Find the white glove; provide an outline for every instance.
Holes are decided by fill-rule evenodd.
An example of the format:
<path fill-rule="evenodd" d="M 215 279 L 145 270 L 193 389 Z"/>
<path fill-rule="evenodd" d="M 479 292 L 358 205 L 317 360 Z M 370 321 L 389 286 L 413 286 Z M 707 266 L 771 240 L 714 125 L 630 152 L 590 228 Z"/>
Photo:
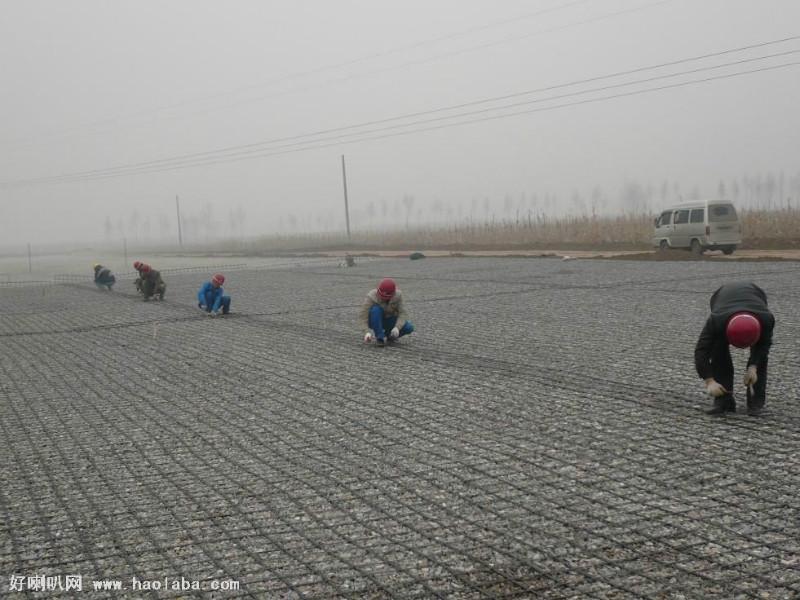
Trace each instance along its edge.
<path fill-rule="evenodd" d="M 367 331 L 364 336 L 364 340 L 363 340 L 365 344 L 371 343 L 374 339 L 374 336 L 372 331 Z"/>
<path fill-rule="evenodd" d="M 706 381 L 706 389 L 708 394 L 714 397 L 720 397 L 729 393 L 724 387 L 712 378 Z"/>
<path fill-rule="evenodd" d="M 391 338 L 395 339 L 399 338 L 400 333 L 398 328 L 394 327 L 391 331 L 389 335 Z"/>
<path fill-rule="evenodd" d="M 744 376 L 744 386 L 750 386 L 755 385 L 758 380 L 757 373 L 757 369 L 756 365 L 751 365 L 747 370 Z"/>
<path fill-rule="evenodd" d="M 212 311 L 208 313 L 211 318 L 216 317 L 219 315 L 219 311 Z"/>
<path fill-rule="evenodd" d="M 208 307 L 204 304 L 198 304 L 198 308 L 205 311 L 207 308 Z"/>

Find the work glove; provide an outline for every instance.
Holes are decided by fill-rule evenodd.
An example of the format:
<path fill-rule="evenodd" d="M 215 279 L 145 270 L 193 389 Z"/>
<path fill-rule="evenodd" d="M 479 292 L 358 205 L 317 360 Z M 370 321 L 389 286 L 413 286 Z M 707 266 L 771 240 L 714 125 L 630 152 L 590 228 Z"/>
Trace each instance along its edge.
<path fill-rule="evenodd" d="M 706 380 L 706 389 L 708 394 L 714 397 L 720 397 L 725 395 L 729 393 L 722 385 L 712 378 Z"/>
<path fill-rule="evenodd" d="M 374 339 L 374 335 L 372 331 L 367 331 L 364 336 L 363 340 L 365 344 L 367 344 L 371 343 Z"/>
<path fill-rule="evenodd" d="M 218 316 L 219 315 L 219 311 L 210 311 L 208 314 L 209 316 L 213 318 Z"/>
<path fill-rule="evenodd" d="M 391 330 L 390 334 L 390 338 L 396 339 L 399 338 L 400 334 L 399 330 L 396 326 Z"/>
<path fill-rule="evenodd" d="M 750 365 L 745 373 L 744 378 L 744 386 L 751 386 L 755 385 L 758 380 L 757 373 L 757 369 L 756 365 Z"/>

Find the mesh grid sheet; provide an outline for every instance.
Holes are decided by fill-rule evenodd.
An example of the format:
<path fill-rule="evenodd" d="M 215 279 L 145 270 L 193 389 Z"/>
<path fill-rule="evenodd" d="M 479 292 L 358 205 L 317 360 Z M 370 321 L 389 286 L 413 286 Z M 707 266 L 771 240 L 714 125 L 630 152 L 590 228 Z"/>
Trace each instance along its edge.
<path fill-rule="evenodd" d="M 365 263 L 349 269 L 315 265 L 231 271 L 224 286 L 233 299 L 231 316 L 210 320 L 193 307 L 203 273 L 170 274 L 165 302 L 142 302 L 124 280 L 111 294 L 86 283 L 0 289 L 0 596 L 8 595 L 11 575 L 83 575 L 83 591 L 75 597 L 405 598 L 800 598 L 800 377 L 800 266 L 790 263 L 571 261 L 548 259 L 397 259 Z M 766 290 L 777 322 L 770 363 L 766 413 L 758 418 L 745 415 L 743 392 L 736 415 L 706 417 L 709 403 L 693 370 L 692 353 L 714 289 L 726 281 L 753 280 Z M 390 348 L 365 347 L 356 314 L 366 292 L 387 274 L 397 279 L 417 331 Z M 201 592 L 131 589 L 132 579 L 160 581 L 183 578 L 201 582 Z M 122 592 L 91 591 L 93 580 L 122 580 Z M 210 591 L 214 580 L 236 580 L 238 590 Z M 747 354 L 734 352 L 737 382 Z M 8 597 L 45 597 L 50 594 L 29 589 Z"/>

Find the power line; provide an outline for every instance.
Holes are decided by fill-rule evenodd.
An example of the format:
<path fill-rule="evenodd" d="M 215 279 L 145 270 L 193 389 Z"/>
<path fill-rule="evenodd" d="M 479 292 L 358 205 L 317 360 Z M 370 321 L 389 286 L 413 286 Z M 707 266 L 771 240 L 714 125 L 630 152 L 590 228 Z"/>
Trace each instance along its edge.
<path fill-rule="evenodd" d="M 207 109 L 196 114 L 206 114 L 244 104 L 312 90 L 333 83 L 338 83 L 424 64 L 525 39 L 556 32 L 637 12 L 674 1 L 675 0 L 657 0 L 651 3 L 603 14 L 593 17 L 538 31 L 439 54 L 434 56 L 407 62 L 394 66 L 348 75 L 306 87 L 247 99 Z M 415 43 L 392 50 L 338 64 L 289 75 L 272 81 L 269 86 L 282 81 L 362 62 L 380 56 L 394 54 L 403 50 L 455 37 L 509 23 L 520 19 L 508 19 L 492 25 L 488 25 Z M 127 116 L 136 116 L 159 112 L 197 103 L 197 101 L 185 101 L 157 109 L 152 109 L 131 113 Z M 62 130 L 66 133 L 93 128 L 97 131 L 105 131 L 96 127 L 105 123 L 114 123 L 121 118 L 110 118 L 80 127 Z M 523 15 L 519 18 L 529 18 L 587 2 L 589 0 L 578 0 L 565 5 Z M 226 92 L 206 97 L 210 99 L 227 96 L 234 93 Z M 262 87 L 266 84 L 259 84 L 242 89 Z"/>
<path fill-rule="evenodd" d="M 704 83 L 752 74 L 787 68 L 800 65 L 800 61 L 787 63 L 677 83 L 640 90 L 636 90 L 595 98 L 591 98 L 557 105 L 488 116 L 452 123 L 443 124 L 404 131 L 365 136 L 352 140 L 322 143 L 318 140 L 308 142 L 300 147 L 263 152 L 246 156 L 222 158 L 169 166 L 157 166 L 141 170 L 119 173 L 101 173 L 91 176 L 66 176 L 58 180 L 23 180 L 16 182 L 3 182 L 3 186 L 32 184 L 33 183 L 68 183 L 76 181 L 109 179 L 125 176 L 193 168 L 257 158 L 262 158 L 331 147 L 346 144 L 350 144 L 424 132 L 507 118 L 541 112 L 594 103 Z M 420 123 L 412 123 L 405 126 L 412 126 Z"/>
<path fill-rule="evenodd" d="M 464 54 L 534 37 L 548 33 L 552 33 L 625 15 L 670 2 L 675 0 L 658 0 L 652 3 L 613 12 L 551 28 L 541 30 L 531 33 L 505 38 L 495 41 L 438 54 L 433 56 L 410 61 L 393 66 L 349 75 L 326 81 L 321 84 L 311 85 L 298 89 L 281 92 L 264 96 L 260 96 L 228 105 L 222 108 L 308 91 L 333 83 L 340 83 L 356 79 L 426 64 L 444 59 L 450 58 Z M 212 112 L 220 108 L 216 108 L 204 112 Z"/>
<path fill-rule="evenodd" d="M 783 56 L 800 53 L 799 49 L 758 57 L 750 58 L 711 66 L 605 86 L 521 102 L 427 119 L 419 120 L 409 123 L 404 123 L 363 131 L 354 131 L 350 133 L 341 133 L 327 137 L 312 136 L 317 139 L 287 143 L 271 148 L 258 148 L 246 150 L 229 151 L 202 158 L 197 157 L 186 159 L 157 162 L 149 167 L 136 167 L 102 170 L 97 175 L 107 176 L 116 175 L 120 176 L 142 172 L 147 172 L 150 168 L 188 166 L 196 164 L 209 164 L 239 157 L 246 158 L 252 155 L 258 155 L 262 152 L 279 150 L 336 140 L 344 141 L 347 137 L 362 136 L 402 128 L 473 116 L 527 105 L 553 101 L 591 93 L 595 93 L 677 77 Z"/>
<path fill-rule="evenodd" d="M 669 62 L 584 79 L 557 85 L 545 87 L 479 100 L 396 116 L 291 136 L 272 139 L 250 144 L 231 146 L 214 150 L 125 165 L 101 170 L 101 172 L 132 169 L 154 165 L 164 165 L 174 162 L 180 163 L 193 158 L 234 155 L 246 150 L 257 151 L 261 147 L 283 142 L 313 137 L 386 123 L 500 101 L 547 91 L 551 91 L 602 80 L 633 74 L 724 55 L 745 50 L 771 45 L 800 38 L 800 35 L 788 38 L 756 44 Z M 741 64 L 795 53 L 799 50 L 790 51 L 725 63 L 679 73 L 671 74 L 566 94 L 527 102 L 539 102 L 614 88 L 648 82 L 653 80 Z M 497 110 L 505 107 L 496 107 L 488 110 Z M 98 171 L 88 171 L 83 174 L 91 174 Z"/>
<path fill-rule="evenodd" d="M 43 183 L 117 175 L 123 175 L 149 171 L 157 167 L 182 166 L 189 163 L 201 165 L 210 164 L 207 159 L 241 156 L 260 152 L 270 145 L 306 138 L 318 138 L 322 135 L 353 130 L 375 125 L 490 103 L 546 91 L 561 89 L 578 85 L 686 63 L 800 39 L 800 35 L 783 38 L 653 65 L 526 91 L 412 113 L 340 127 L 242 145 L 113 167 L 23 180 L 0 182 L 4 186 L 28 183 Z M 497 107 L 392 126 L 384 129 L 413 126 L 423 123 L 463 117 L 495 110 L 506 109 L 525 104 L 556 100 L 572 96 L 645 83 L 652 81 L 761 60 L 798 52 L 798 49 L 681 72 L 607 86 Z M 371 130 L 338 135 L 331 139 L 374 133 L 381 130 Z M 327 139 L 314 139 L 282 146 L 290 147 L 302 144 L 318 143 Z"/>
<path fill-rule="evenodd" d="M 60 134 L 78 131 L 85 129 L 95 129 L 99 126 L 114 123 L 124 118 L 137 117 L 188 106 L 200 102 L 226 97 L 249 90 L 272 86 L 287 81 L 355 65 L 387 56 L 464 36 L 528 19 L 555 12 L 590 2 L 592 0 L 574 0 L 564 4 L 519 15 L 515 17 L 419 41 L 337 63 L 322 66 L 304 71 L 298 71 L 257 84 L 253 84 L 234 90 L 208 95 L 199 99 L 188 100 L 158 107 L 131 112 L 124 115 L 102 119 L 82 125 L 58 131 L 44 138 L 56 137 Z M 285 94 L 285 92 L 268 96 L 260 96 L 254 100 L 260 100 Z M 383 72 L 386 70 L 378 70 L 365 73 L 369 75 Z M 346 81 L 354 76 L 334 80 L 335 82 Z M 417 63 L 407 63 L 401 66 L 410 66 Z M 655 3 L 667 2 L 673 0 L 661 0 Z M 437 56 L 429 60 L 437 60 Z"/>

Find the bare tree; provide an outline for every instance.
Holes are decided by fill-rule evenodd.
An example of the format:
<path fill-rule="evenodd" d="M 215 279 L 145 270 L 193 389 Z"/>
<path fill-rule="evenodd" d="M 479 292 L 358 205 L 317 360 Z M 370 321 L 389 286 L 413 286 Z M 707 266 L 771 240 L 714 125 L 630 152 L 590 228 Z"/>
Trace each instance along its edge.
<path fill-rule="evenodd" d="M 141 221 L 141 217 L 139 213 L 138 209 L 134 209 L 129 219 L 131 226 L 133 232 L 134 238 L 138 240 L 139 226 Z"/>
<path fill-rule="evenodd" d="M 586 204 L 584 200 L 578 191 L 574 190 L 571 197 L 571 204 L 577 216 L 584 217 L 586 216 Z"/>
<path fill-rule="evenodd" d="M 164 238 L 168 237 L 171 232 L 171 225 L 167 217 L 163 213 L 159 213 L 158 217 L 158 221 L 159 235 Z"/>
<path fill-rule="evenodd" d="M 596 219 L 597 215 L 597 210 L 600 205 L 602 205 L 604 199 L 602 190 L 599 186 L 595 186 L 592 191 L 591 198 L 591 206 L 592 220 Z"/>
<path fill-rule="evenodd" d="M 203 204 L 203 206 L 199 218 L 200 223 L 205 231 L 205 237 L 206 241 L 212 237 L 214 232 L 213 211 L 212 205 L 208 202 Z"/>
<path fill-rule="evenodd" d="M 405 207 L 406 211 L 406 229 L 410 228 L 409 227 L 409 222 L 411 211 L 413 207 L 415 200 L 413 196 L 409 194 L 404 194 L 403 199 L 402 197 L 402 202 Z"/>
<path fill-rule="evenodd" d="M 646 209 L 646 193 L 642 185 L 636 182 L 627 182 L 623 187 L 621 198 L 623 209 L 628 211 L 633 214 L 643 214 Z"/>

